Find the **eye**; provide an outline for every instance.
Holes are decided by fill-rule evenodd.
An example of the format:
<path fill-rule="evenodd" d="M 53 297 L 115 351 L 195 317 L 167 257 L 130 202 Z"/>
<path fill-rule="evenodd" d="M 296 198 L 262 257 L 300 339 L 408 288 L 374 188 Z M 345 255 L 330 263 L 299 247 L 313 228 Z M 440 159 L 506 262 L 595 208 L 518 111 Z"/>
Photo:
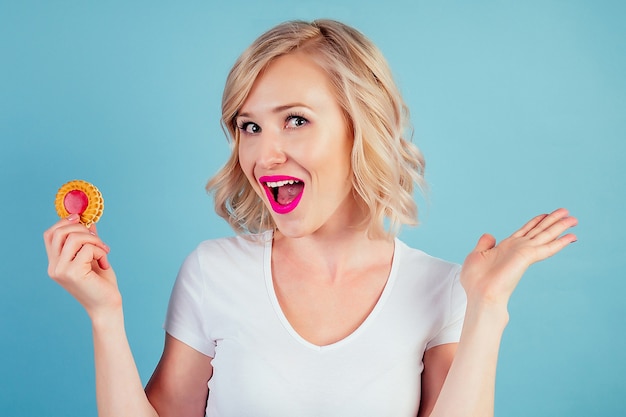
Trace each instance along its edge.
<path fill-rule="evenodd" d="M 294 114 L 290 114 L 292 115 L 287 116 L 286 123 L 286 128 L 290 128 L 292 129 L 299 128 L 307 124 L 308 120 L 302 116 L 300 115 Z"/>
<path fill-rule="evenodd" d="M 257 134 L 261 132 L 261 127 L 255 123 L 247 121 L 243 121 L 245 122 L 238 122 L 237 124 L 237 128 L 243 132 L 247 134 Z"/>

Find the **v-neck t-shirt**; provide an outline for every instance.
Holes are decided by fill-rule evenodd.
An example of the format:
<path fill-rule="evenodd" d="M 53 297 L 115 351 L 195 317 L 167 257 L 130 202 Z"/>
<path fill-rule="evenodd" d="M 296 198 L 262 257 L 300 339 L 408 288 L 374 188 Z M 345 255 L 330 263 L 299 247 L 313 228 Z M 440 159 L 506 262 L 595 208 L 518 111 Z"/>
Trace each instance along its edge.
<path fill-rule="evenodd" d="M 302 338 L 292 327 L 282 311 L 274 290 L 271 268 L 272 233 L 217 239 L 203 242 L 184 260 L 172 292 L 164 328 L 173 337 L 212 358 L 213 374 L 208 384 L 210 391 L 206 411 L 206 417 L 336 417 L 415 417 L 419 408 L 423 352 L 434 346 L 459 341 L 466 305 L 465 293 L 459 281 L 460 266 L 428 255 L 396 239 L 391 269 L 381 296 L 368 316 L 354 332 L 338 342 L 324 346 L 318 346 Z"/>

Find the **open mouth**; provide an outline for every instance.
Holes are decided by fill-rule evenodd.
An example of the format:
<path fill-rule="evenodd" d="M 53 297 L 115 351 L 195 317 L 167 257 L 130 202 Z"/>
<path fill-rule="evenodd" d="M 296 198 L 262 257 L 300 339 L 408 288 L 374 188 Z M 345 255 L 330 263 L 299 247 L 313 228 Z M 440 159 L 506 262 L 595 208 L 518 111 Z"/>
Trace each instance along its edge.
<path fill-rule="evenodd" d="M 279 214 L 285 214 L 290 212 L 296 208 L 303 194 L 304 184 L 302 180 L 293 177 L 283 176 L 266 176 L 258 178 L 265 191 L 272 209 Z"/>

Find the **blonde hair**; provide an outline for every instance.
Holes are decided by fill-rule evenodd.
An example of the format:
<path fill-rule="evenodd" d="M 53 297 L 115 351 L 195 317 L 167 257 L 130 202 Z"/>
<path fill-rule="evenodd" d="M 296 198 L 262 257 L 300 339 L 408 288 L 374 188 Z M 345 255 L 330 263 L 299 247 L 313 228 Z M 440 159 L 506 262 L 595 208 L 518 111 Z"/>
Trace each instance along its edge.
<path fill-rule="evenodd" d="M 267 208 L 250 185 L 239 164 L 238 153 L 239 133 L 235 120 L 258 75 L 277 57 L 298 51 L 307 53 L 327 72 L 354 137 L 351 159 L 353 176 L 352 181 L 355 198 L 361 201 L 366 214 L 364 222 L 369 236 L 374 237 L 397 234 L 402 224 L 417 225 L 417 206 L 413 198 L 414 185 L 424 189 L 424 159 L 418 148 L 404 136 L 409 129 L 409 112 L 394 81 L 388 65 L 380 50 L 368 39 L 354 28 L 333 20 L 316 20 L 312 22 L 291 21 L 280 24 L 261 35 L 237 60 L 227 78 L 222 100 L 222 127 L 232 144 L 232 152 L 228 161 L 207 184 L 207 191 L 214 193 L 216 213 L 227 221 L 237 233 L 254 233 L 276 228 Z M 388 231 L 385 227 L 385 219 L 389 220 Z"/>

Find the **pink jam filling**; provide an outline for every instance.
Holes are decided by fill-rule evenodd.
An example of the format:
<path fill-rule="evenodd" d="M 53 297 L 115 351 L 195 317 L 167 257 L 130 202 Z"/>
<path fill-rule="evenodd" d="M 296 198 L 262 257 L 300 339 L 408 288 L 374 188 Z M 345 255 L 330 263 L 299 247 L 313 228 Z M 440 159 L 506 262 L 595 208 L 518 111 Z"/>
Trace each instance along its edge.
<path fill-rule="evenodd" d="M 64 200 L 64 206 L 68 213 L 73 214 L 81 214 L 85 211 L 88 206 L 88 198 L 86 194 L 82 191 L 78 190 L 72 190 L 65 195 Z"/>

